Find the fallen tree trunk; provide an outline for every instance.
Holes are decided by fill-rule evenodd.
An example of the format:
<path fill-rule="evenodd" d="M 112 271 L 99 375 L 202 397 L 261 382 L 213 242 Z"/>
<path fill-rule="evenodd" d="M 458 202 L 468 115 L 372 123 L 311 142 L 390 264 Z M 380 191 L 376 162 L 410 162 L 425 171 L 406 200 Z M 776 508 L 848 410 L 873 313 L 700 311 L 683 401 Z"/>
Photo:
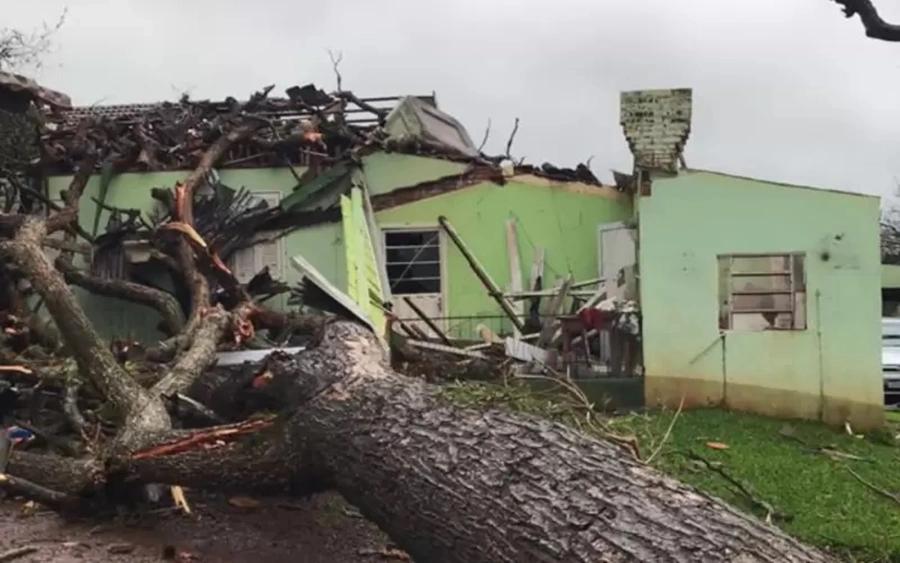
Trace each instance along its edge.
<path fill-rule="evenodd" d="M 702 561 L 707 562 L 825 562 L 833 559 L 763 523 L 635 461 L 618 447 L 540 418 L 498 410 L 483 411 L 456 407 L 442 398 L 438 387 L 392 373 L 377 341 L 360 326 L 340 321 L 326 326 L 320 346 L 296 356 L 272 355 L 262 376 L 267 383 L 259 392 L 236 387 L 231 395 L 250 409 L 284 409 L 280 418 L 200 430 L 175 432 L 136 452 L 126 466 L 143 480 L 226 490 L 288 491 L 303 494 L 327 487 L 337 489 L 417 561 L 434 563 L 547 561 L 592 562 Z M 224 411 L 230 405 L 206 395 L 209 405 Z M 216 391 L 208 384 L 194 388 L 196 397 Z"/>

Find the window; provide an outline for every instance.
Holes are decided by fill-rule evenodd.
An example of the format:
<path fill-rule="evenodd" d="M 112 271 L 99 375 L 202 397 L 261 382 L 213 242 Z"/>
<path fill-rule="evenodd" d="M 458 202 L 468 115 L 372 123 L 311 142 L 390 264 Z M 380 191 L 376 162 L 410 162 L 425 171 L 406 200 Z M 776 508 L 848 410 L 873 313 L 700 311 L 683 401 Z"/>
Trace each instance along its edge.
<path fill-rule="evenodd" d="M 806 285 L 803 254 L 789 253 L 782 254 L 748 255 L 731 255 L 719 256 L 719 289 L 720 303 L 719 326 L 721 330 L 751 331 L 774 330 L 806 330 Z"/>
<path fill-rule="evenodd" d="M 391 293 L 396 295 L 441 294 L 440 236 L 438 230 L 397 230 L 384 232 L 387 275 L 391 288 Z"/>
<path fill-rule="evenodd" d="M 232 256 L 229 264 L 238 282 L 247 283 L 267 265 L 273 278 L 278 279 L 282 276 L 284 250 L 282 237 L 273 241 L 261 242 L 237 251 Z M 265 201 L 269 207 L 279 206 L 280 202 L 281 192 L 253 192 L 254 196 Z M 256 235 L 256 240 L 264 240 L 268 237 L 272 237 L 274 233 L 261 232 Z"/>

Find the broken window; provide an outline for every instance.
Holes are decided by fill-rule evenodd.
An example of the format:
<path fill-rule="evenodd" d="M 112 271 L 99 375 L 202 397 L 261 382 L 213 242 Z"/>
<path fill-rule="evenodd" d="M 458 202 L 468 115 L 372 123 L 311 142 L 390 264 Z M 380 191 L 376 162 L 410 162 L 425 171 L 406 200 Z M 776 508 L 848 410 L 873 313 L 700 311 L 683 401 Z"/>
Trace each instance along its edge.
<path fill-rule="evenodd" d="M 387 230 L 384 234 L 387 274 L 393 295 L 441 294 L 440 236 L 438 230 Z"/>
<path fill-rule="evenodd" d="M 806 286 L 804 262 L 804 255 L 797 253 L 749 255 L 719 255 L 719 327 L 723 330 L 748 331 L 775 330 L 806 330 Z"/>
<path fill-rule="evenodd" d="M 270 275 L 275 279 L 280 279 L 282 274 L 284 251 L 282 237 L 275 240 L 265 240 L 276 234 L 269 232 L 258 232 L 254 239 L 261 241 L 239 250 L 234 253 L 229 262 L 236 279 L 241 283 L 247 283 L 265 267 L 269 268 Z M 253 192 L 253 197 L 264 200 L 270 208 L 280 205 L 281 192 Z"/>

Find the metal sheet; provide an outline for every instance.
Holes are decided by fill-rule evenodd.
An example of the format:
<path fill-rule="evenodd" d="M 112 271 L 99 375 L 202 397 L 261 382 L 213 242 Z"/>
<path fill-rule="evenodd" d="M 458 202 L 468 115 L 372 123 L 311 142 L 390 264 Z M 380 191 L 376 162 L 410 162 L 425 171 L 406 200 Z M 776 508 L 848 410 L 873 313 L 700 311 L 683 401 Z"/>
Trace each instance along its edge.
<path fill-rule="evenodd" d="M 300 346 L 296 347 L 273 348 L 253 350 L 245 350 L 222 352 L 216 354 L 217 366 L 229 366 L 242 364 L 246 362 L 256 363 L 260 363 L 269 355 L 274 352 L 282 352 L 293 355 L 305 350 L 307 347 Z"/>

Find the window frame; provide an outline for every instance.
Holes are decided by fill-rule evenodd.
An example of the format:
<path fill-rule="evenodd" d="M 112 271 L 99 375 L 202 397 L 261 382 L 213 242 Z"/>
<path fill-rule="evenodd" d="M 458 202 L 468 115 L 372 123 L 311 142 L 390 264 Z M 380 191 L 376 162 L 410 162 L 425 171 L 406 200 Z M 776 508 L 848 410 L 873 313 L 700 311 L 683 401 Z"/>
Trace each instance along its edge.
<path fill-rule="evenodd" d="M 808 284 L 806 268 L 806 252 L 789 251 L 787 252 L 743 253 L 717 254 L 718 304 L 719 330 L 723 332 L 753 332 L 776 331 L 799 332 L 808 330 Z M 771 278 L 787 277 L 787 289 L 735 290 L 734 279 Z M 768 271 L 740 271 L 735 274 L 735 260 L 748 259 L 780 259 L 784 259 L 789 263 L 786 269 L 777 270 L 771 267 Z M 736 296 L 755 296 L 772 296 L 773 307 L 743 308 L 736 308 L 734 304 Z M 758 329 L 750 328 L 735 328 L 735 316 L 760 314 L 770 325 Z M 788 296 L 789 307 L 775 307 L 776 296 Z M 776 321 L 783 315 L 788 315 L 790 326 L 777 326 Z M 765 318 L 765 313 L 773 313 L 777 316 L 770 320 Z"/>
<path fill-rule="evenodd" d="M 444 293 L 446 277 L 444 247 L 443 238 L 440 228 L 433 226 L 426 226 L 413 226 L 393 227 L 385 226 L 381 227 L 382 247 L 387 280 L 390 286 L 391 295 L 398 296 L 436 295 L 443 297 Z M 413 278 L 408 279 L 437 281 L 437 291 L 402 292 L 397 290 L 397 283 L 405 278 L 397 279 L 391 275 L 391 266 L 397 266 L 421 264 L 433 265 L 436 261 L 430 260 L 421 261 L 415 258 L 411 261 L 395 262 L 387 261 L 391 249 L 410 247 L 406 245 L 389 244 L 389 236 L 400 234 L 411 234 L 413 233 L 434 234 L 436 239 L 433 246 L 437 251 L 437 277 Z M 425 247 L 432 247 L 431 243 Z"/>

